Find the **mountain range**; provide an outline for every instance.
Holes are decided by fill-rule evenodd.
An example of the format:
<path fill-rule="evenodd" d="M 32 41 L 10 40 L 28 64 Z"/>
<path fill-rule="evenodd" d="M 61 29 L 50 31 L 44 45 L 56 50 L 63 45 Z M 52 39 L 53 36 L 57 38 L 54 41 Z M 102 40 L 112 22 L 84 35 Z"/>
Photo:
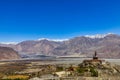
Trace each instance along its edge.
<path fill-rule="evenodd" d="M 120 35 L 114 34 L 104 34 L 106 35 L 101 35 L 89 36 L 89 35 L 77 37 L 72 38 L 67 40 L 67 39 L 59 41 L 60 40 L 54 41 L 56 40 L 45 39 L 33 40 L 29 40 L 25 41 L 15 44 L 0 44 L 0 46 L 6 47 L 10 47 L 17 51 L 18 52 L 20 53 L 18 54 L 27 54 L 25 55 L 32 54 L 48 55 L 51 56 L 63 56 L 74 55 L 72 56 L 76 55 L 81 56 L 85 55 L 83 56 L 87 57 L 91 57 L 96 50 L 98 52 L 98 56 L 100 57 L 107 58 L 120 58 Z"/>

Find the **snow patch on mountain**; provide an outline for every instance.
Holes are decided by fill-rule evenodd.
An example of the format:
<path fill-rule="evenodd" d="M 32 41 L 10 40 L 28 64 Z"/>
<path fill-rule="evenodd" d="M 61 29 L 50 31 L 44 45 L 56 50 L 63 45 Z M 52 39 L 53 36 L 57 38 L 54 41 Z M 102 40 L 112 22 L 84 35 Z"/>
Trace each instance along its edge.
<path fill-rule="evenodd" d="M 15 45 L 19 43 L 17 42 L 0 42 L 0 44 L 11 44 Z"/>
<path fill-rule="evenodd" d="M 69 40 L 70 39 L 51 39 L 45 38 L 41 38 L 37 40 L 40 40 L 38 41 L 42 40 L 46 40 L 50 41 L 61 42 Z"/>
<path fill-rule="evenodd" d="M 103 38 L 109 35 L 112 35 L 114 33 L 109 33 L 105 34 L 101 34 L 91 35 L 85 35 L 85 37 L 92 38 L 92 39 L 99 38 Z"/>

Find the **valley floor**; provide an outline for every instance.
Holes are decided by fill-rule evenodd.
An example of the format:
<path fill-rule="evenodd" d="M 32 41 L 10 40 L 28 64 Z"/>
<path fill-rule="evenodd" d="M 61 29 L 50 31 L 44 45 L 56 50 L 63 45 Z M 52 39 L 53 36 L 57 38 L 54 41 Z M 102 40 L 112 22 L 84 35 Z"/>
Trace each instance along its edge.
<path fill-rule="evenodd" d="M 65 69 L 72 67 L 70 66 L 74 66 L 76 69 L 76 65 L 77 66 L 86 58 L 59 58 L 61 59 L 45 60 L 22 60 L 6 61 L 0 61 L 0 79 L 3 80 L 15 80 L 16 77 L 21 78 L 20 80 L 52 80 L 50 79 L 57 80 L 120 80 L 120 77 L 118 76 L 112 76 L 106 75 L 102 76 L 104 75 L 97 77 L 90 77 L 78 76 L 74 74 L 70 74 L 71 75 L 73 76 L 69 77 L 71 76 L 67 77 L 66 76 L 60 77 L 61 73 L 65 73 L 65 75 L 69 75 L 69 71 L 67 72 L 63 72 L 67 70 Z M 120 65 L 120 59 L 104 59 L 107 61 L 113 64 L 115 64 Z M 58 75 L 56 77 L 55 73 L 57 74 L 58 71 Z"/>

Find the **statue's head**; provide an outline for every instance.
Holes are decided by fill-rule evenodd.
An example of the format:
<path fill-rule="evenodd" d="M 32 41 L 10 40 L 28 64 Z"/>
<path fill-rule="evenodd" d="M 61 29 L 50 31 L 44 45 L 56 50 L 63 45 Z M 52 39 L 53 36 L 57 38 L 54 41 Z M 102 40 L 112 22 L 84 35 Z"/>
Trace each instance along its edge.
<path fill-rule="evenodd" d="M 97 56 L 97 52 L 95 50 L 95 56 Z"/>

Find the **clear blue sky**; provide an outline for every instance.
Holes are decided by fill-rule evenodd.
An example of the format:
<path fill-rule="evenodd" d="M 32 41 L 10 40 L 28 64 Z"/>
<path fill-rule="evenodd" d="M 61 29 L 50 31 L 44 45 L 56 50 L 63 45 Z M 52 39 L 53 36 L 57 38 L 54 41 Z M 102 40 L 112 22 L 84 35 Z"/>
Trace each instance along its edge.
<path fill-rule="evenodd" d="M 68 38 L 76 36 L 91 34 L 102 34 L 110 32 L 120 34 L 120 0 L 0 0 L 0 42 L 13 41 L 18 41 L 30 39 L 35 39 L 43 37 L 52 38 Z"/>

